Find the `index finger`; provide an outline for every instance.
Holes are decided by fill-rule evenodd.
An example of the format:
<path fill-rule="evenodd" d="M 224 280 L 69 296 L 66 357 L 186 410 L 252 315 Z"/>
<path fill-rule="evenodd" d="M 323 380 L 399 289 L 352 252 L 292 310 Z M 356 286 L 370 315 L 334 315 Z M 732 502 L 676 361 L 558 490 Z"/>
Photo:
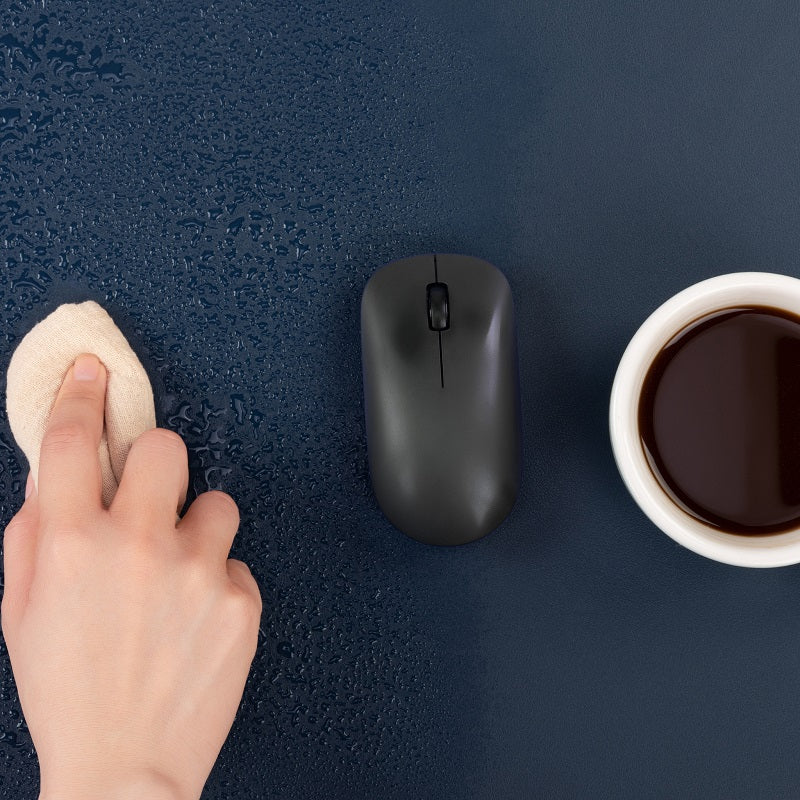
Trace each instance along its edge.
<path fill-rule="evenodd" d="M 40 511 L 43 516 L 74 517 L 76 510 L 102 509 L 102 477 L 99 455 L 99 447 L 103 431 L 106 382 L 106 369 L 94 354 L 81 354 L 69 369 L 55 401 L 42 442 L 38 478 L 38 490 Z"/>

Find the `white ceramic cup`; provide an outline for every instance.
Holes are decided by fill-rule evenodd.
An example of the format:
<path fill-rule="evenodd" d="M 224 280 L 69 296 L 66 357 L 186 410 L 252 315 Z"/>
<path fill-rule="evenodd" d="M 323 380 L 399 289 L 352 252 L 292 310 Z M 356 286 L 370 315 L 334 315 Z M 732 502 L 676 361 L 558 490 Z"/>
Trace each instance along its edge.
<path fill-rule="evenodd" d="M 666 343 L 689 323 L 713 311 L 738 306 L 770 306 L 786 310 L 800 316 L 800 280 L 784 275 L 755 272 L 743 272 L 717 276 L 693 285 L 674 296 L 654 311 L 635 334 L 625 351 L 618 367 L 611 394 L 609 419 L 612 447 L 620 473 L 633 498 L 654 524 L 679 543 L 699 554 L 728 564 L 751 567 L 778 567 L 800 562 L 800 528 L 776 534 L 746 536 L 724 533 L 697 520 L 674 503 L 661 487 L 651 471 L 641 443 L 638 427 L 638 403 L 644 379 L 654 358 Z"/>

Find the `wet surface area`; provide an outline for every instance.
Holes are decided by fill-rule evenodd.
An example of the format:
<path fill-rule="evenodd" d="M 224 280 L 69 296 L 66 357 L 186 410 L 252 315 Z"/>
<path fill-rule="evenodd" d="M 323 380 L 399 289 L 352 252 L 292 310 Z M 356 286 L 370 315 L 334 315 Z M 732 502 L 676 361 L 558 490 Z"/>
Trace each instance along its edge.
<path fill-rule="evenodd" d="M 45 1 L 0 3 L 0 352 L 6 361 L 29 328 L 61 303 L 94 299 L 105 307 L 131 342 L 154 383 L 157 423 L 182 435 L 190 453 L 190 495 L 223 488 L 238 502 L 242 521 L 232 554 L 248 563 L 262 588 L 264 608 L 259 645 L 239 714 L 205 789 L 204 799 L 262 798 L 346 800 L 588 798 L 791 798 L 800 780 L 799 568 L 759 571 L 723 566 L 686 551 L 655 529 L 633 503 L 616 472 L 607 435 L 607 403 L 616 364 L 635 329 L 655 307 L 685 286 L 714 274 L 752 268 L 800 275 L 800 173 L 797 156 L 800 19 L 780 4 L 730 5 L 521 2 L 158 2 L 97 3 Z M 516 303 L 523 415 L 524 478 L 517 504 L 502 527 L 479 542 L 453 549 L 425 546 L 398 533 L 382 516 L 370 488 L 362 406 L 359 303 L 368 276 L 390 260 L 432 251 L 471 254 L 495 264 L 508 278 Z M 39 781 L 4 644 L 0 648 L 0 798 L 35 798 Z M 5 525 L 22 501 L 27 468 L 2 414 L 0 421 L 0 523 Z"/>

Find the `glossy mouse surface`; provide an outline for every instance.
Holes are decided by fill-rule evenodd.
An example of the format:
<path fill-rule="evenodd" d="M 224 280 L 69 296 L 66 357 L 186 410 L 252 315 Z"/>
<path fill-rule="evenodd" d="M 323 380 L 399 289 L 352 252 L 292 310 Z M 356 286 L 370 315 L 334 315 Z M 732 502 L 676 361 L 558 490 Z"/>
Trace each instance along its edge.
<path fill-rule="evenodd" d="M 517 496 L 521 467 L 520 400 L 513 302 L 508 282 L 499 270 L 482 259 L 454 254 L 428 254 L 395 261 L 375 272 L 363 291 L 361 310 L 362 355 L 369 467 L 375 494 L 384 513 L 395 526 L 413 538 L 430 544 L 455 545 L 477 540 L 498 526 L 511 510 Z"/>

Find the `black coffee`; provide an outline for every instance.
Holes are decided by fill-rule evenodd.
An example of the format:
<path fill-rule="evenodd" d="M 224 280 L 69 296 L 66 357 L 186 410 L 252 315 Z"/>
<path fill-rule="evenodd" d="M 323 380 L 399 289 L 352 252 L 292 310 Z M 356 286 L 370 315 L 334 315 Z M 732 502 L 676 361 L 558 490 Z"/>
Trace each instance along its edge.
<path fill-rule="evenodd" d="M 643 448 L 656 479 L 677 504 L 698 519 L 725 532 L 748 535 L 774 533 L 800 527 L 800 317 L 771 307 L 734 307 L 706 315 L 684 328 L 658 353 L 645 378 L 638 409 L 639 427 Z"/>

